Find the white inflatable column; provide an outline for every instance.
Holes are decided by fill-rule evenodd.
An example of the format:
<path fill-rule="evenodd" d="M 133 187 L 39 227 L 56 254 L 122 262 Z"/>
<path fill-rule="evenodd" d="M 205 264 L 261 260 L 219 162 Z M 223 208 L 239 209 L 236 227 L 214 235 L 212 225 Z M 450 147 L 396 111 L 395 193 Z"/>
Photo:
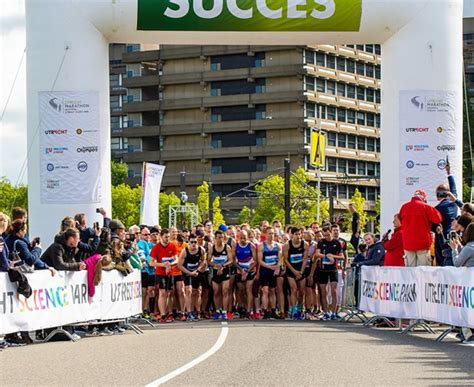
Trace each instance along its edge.
<path fill-rule="evenodd" d="M 462 94 L 462 0 L 457 0 L 431 1 L 403 27 L 384 43 L 382 51 L 382 114 L 381 137 L 381 215 L 382 233 L 391 227 L 392 218 L 399 210 L 404 201 L 400 195 L 400 180 L 414 172 L 406 169 L 406 158 L 400 145 L 401 136 L 413 136 L 413 142 L 421 146 L 420 139 L 429 139 L 429 143 L 439 141 L 432 136 L 440 136 L 435 127 L 430 127 L 426 137 L 422 137 L 408 133 L 400 121 L 399 102 L 400 91 L 431 91 L 447 91 L 455 93 L 453 118 L 456 122 L 455 133 L 456 151 L 449 151 L 453 174 L 455 175 L 458 191 L 462 197 Z M 429 203 L 435 204 L 435 186 L 446 181 L 446 173 L 434 163 L 425 172 L 435 175 L 429 186 L 420 186 L 415 182 L 409 193 L 410 197 L 417 188 L 427 191 Z M 414 156 L 421 160 L 423 151 Z M 423 174 L 423 166 L 416 173 Z M 440 152 L 444 158 L 446 153 Z"/>
<path fill-rule="evenodd" d="M 98 207 L 104 207 L 109 214 L 111 210 L 109 92 L 108 42 L 90 21 L 86 20 L 80 12 L 67 1 L 45 1 L 26 0 L 27 53 L 27 114 L 28 164 L 29 236 L 40 236 L 44 248 L 52 241 L 59 228 L 61 219 L 82 211 L 88 216 L 89 222 L 100 219 L 94 210 Z M 46 204 L 40 202 L 40 155 L 39 134 L 38 91 L 52 91 L 53 83 L 55 91 L 99 91 L 101 167 L 101 203 L 87 203 L 70 205 Z"/>

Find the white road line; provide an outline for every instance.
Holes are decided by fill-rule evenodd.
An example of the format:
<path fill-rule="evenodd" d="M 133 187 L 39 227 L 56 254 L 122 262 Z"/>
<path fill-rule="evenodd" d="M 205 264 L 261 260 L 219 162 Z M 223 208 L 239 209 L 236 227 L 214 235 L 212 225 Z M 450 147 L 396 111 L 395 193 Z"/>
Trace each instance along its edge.
<path fill-rule="evenodd" d="M 221 332 L 215 344 L 207 351 L 183 366 L 154 381 L 146 385 L 146 387 L 152 387 L 159 386 L 167 382 L 177 376 L 187 371 L 205 360 L 210 357 L 220 349 L 223 345 L 225 341 L 228 334 L 229 329 L 226 322 L 222 322 L 222 327 Z"/>

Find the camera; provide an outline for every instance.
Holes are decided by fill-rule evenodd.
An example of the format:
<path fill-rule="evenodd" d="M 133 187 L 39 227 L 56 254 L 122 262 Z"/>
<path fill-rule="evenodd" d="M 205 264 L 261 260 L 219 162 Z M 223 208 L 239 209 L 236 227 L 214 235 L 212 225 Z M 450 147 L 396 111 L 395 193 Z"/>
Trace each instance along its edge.
<path fill-rule="evenodd" d="M 450 231 L 449 234 L 449 238 L 450 240 L 455 239 L 457 238 L 457 234 L 456 231 Z"/>
<path fill-rule="evenodd" d="M 100 212 L 101 209 L 100 208 L 96 208 L 96 213 L 100 213 L 101 211 Z"/>
<path fill-rule="evenodd" d="M 126 234 L 126 237 L 125 238 L 127 242 L 134 242 L 135 240 L 135 235 L 133 234 Z"/>
<path fill-rule="evenodd" d="M 448 197 L 448 193 L 445 191 L 438 191 L 437 193 L 437 197 L 440 198 L 446 198 Z"/>

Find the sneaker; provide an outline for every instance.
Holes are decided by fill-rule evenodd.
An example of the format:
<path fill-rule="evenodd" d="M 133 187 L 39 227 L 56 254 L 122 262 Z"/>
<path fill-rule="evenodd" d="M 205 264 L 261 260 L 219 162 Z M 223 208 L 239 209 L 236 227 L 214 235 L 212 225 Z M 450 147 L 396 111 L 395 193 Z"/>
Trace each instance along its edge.
<path fill-rule="evenodd" d="M 340 321 L 342 318 L 337 314 L 333 313 L 332 315 L 331 313 L 331 320 L 334 321 Z"/>
<path fill-rule="evenodd" d="M 162 319 L 160 314 L 159 313 L 155 313 L 152 317 L 153 320 L 157 322 L 161 322 Z"/>
<path fill-rule="evenodd" d="M 144 311 L 142 315 L 142 318 L 146 319 L 150 319 L 150 313 L 148 311 Z"/>
<path fill-rule="evenodd" d="M 209 312 L 205 311 L 203 312 L 202 313 L 202 318 L 205 319 L 209 320 L 211 317 Z"/>
<path fill-rule="evenodd" d="M 222 311 L 221 315 L 221 319 L 224 320 L 228 320 L 229 314 L 231 315 L 229 316 L 232 316 L 231 312 L 228 312 Z"/>
<path fill-rule="evenodd" d="M 90 331 L 86 332 L 85 336 L 88 337 L 95 337 L 100 336 L 99 328 L 95 327 Z"/>
<path fill-rule="evenodd" d="M 105 329 L 104 327 L 104 329 L 100 331 L 100 335 L 103 336 L 108 336 L 113 335 L 113 332 L 106 327 Z"/>
<path fill-rule="evenodd" d="M 182 321 L 186 321 L 186 317 L 183 313 L 179 312 L 181 313 L 178 313 L 178 317 L 177 320 Z"/>
<path fill-rule="evenodd" d="M 77 335 L 79 334 L 73 333 L 71 335 L 73 339 L 73 340 L 77 341 L 81 339 L 81 336 Z"/>
<path fill-rule="evenodd" d="M 221 317 L 221 313 L 220 313 L 216 311 L 217 312 L 214 312 L 213 316 L 213 320 L 218 321 Z"/>
<path fill-rule="evenodd" d="M 327 313 L 325 313 L 321 319 L 321 320 L 326 321 L 327 321 L 331 320 L 331 316 Z"/>
<path fill-rule="evenodd" d="M 260 311 L 256 311 L 254 315 L 255 316 L 255 320 L 260 320 L 262 319 L 262 315 L 261 315 Z"/>
<path fill-rule="evenodd" d="M 192 313 L 189 313 L 186 318 L 186 321 L 191 322 L 195 321 L 195 319 Z"/>
<path fill-rule="evenodd" d="M 169 323 L 174 322 L 174 318 L 172 314 L 169 314 L 166 318 L 166 322 Z"/>
<path fill-rule="evenodd" d="M 274 320 L 279 319 L 279 315 L 275 312 L 277 311 L 271 311 L 270 317 L 269 318 L 270 320 Z"/>
<path fill-rule="evenodd" d="M 233 318 L 236 319 L 240 318 L 241 316 L 241 314 L 240 313 L 236 311 L 237 312 L 233 312 Z"/>
<path fill-rule="evenodd" d="M 201 320 L 201 313 L 193 312 L 192 313 L 193 317 L 195 321 L 197 321 Z"/>

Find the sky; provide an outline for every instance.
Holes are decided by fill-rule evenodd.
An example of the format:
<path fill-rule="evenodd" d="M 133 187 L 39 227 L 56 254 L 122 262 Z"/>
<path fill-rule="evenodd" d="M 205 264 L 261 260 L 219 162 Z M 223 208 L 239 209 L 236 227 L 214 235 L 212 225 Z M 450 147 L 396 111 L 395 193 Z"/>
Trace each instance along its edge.
<path fill-rule="evenodd" d="M 25 66 L 26 58 L 22 58 L 26 43 L 25 37 L 24 0 L 0 0 L 0 119 L 6 105 L 5 113 L 0 123 L 0 177 L 6 177 L 14 184 L 27 182 L 27 171 L 22 168 L 27 156 L 26 135 L 26 81 Z M 465 16 L 474 16 L 474 0 L 465 0 Z M 20 68 L 15 84 L 13 79 Z M 7 104 L 8 95 L 12 89 L 11 97 Z"/>
<path fill-rule="evenodd" d="M 22 58 L 25 46 L 24 0 L 0 0 L 0 7 L 0 119 L 6 105 L 5 113 L 0 123 L 0 177 L 7 177 L 14 185 L 18 181 L 22 167 L 26 157 L 26 81 L 25 68 L 26 57 Z M 12 86 L 19 67 L 20 69 L 13 91 Z M 26 183 L 27 178 L 26 170 L 21 181 Z M 12 91 L 11 97 L 7 105 L 7 100 L 11 89 Z"/>

